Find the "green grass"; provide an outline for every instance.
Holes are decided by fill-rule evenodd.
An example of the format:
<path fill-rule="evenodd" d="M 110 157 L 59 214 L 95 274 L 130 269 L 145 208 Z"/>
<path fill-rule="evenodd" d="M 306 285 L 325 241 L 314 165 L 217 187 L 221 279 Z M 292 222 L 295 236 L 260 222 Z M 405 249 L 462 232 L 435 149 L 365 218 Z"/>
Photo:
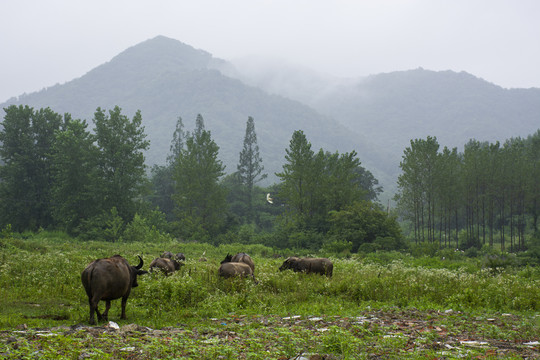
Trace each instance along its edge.
<path fill-rule="evenodd" d="M 217 247 L 195 243 L 126 243 L 80 242 L 54 234 L 43 233 L 27 239 L 8 239 L 0 250 L 0 357 L 17 358 L 63 358 L 78 358 L 193 358 L 291 358 L 302 353 L 323 354 L 337 358 L 367 358 L 375 356 L 390 358 L 416 358 L 452 356 L 472 357 L 505 354 L 506 358 L 536 351 L 539 347 L 519 345 L 540 338 L 539 319 L 536 315 L 540 309 L 540 270 L 532 267 L 495 269 L 483 268 L 481 259 L 416 258 L 406 254 L 390 253 L 342 258 L 331 257 L 334 263 L 334 276 L 330 278 L 278 270 L 284 258 L 273 258 L 273 249 L 260 245 L 225 245 Z M 140 329 L 126 335 L 126 331 L 110 331 L 102 326 L 77 328 L 77 324 L 88 325 L 88 302 L 80 280 L 80 273 L 88 263 L 97 258 L 120 254 L 135 264 L 139 254 L 144 258 L 146 270 L 152 260 L 165 250 L 185 253 L 187 260 L 181 270 L 168 277 L 158 273 L 140 276 L 139 287 L 133 289 L 127 305 L 127 320 L 119 320 L 120 300 L 114 301 L 108 318 L 124 329 L 136 324 Z M 255 261 L 258 285 L 249 279 L 221 279 L 216 275 L 219 263 L 227 253 L 248 252 Z M 459 343 L 459 339 L 487 340 L 490 346 L 473 347 Z M 39 336 L 35 329 L 52 329 L 54 336 Z M 207 261 L 198 261 L 204 255 Z M 514 349 L 505 353 L 504 348 Z"/>

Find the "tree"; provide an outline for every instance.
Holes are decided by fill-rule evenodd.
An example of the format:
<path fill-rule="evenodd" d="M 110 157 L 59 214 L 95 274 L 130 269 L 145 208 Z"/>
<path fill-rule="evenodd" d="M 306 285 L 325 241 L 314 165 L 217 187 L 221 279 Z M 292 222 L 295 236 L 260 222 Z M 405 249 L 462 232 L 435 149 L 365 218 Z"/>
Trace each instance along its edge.
<path fill-rule="evenodd" d="M 225 193 L 218 180 L 224 175 L 224 167 L 218 158 L 219 146 L 212 140 L 210 131 L 205 130 L 203 117 L 199 114 L 196 120 L 196 130 L 186 138 L 186 146 L 180 153 L 174 167 L 175 194 L 173 195 L 180 223 L 181 234 L 188 237 L 199 236 L 206 240 L 218 233 L 224 221 L 224 215 L 226 211 Z"/>
<path fill-rule="evenodd" d="M 329 228 L 329 219 L 328 215 L 330 211 L 337 211 L 358 201 L 366 199 L 377 192 L 371 185 L 376 183 L 370 172 L 362 168 L 356 152 L 340 154 L 326 152 L 321 148 L 316 154 L 311 150 L 311 146 L 302 131 L 296 131 L 290 142 L 290 147 L 286 151 L 286 157 L 287 163 L 283 165 L 283 172 L 277 174 L 283 181 L 279 196 L 287 205 L 288 209 L 285 219 L 292 227 L 302 231 L 307 230 L 325 234 Z M 368 184 L 368 189 L 364 187 Z"/>
<path fill-rule="evenodd" d="M 68 233 L 73 234 L 83 220 L 98 215 L 100 211 L 100 195 L 103 190 L 98 171 L 99 150 L 95 144 L 95 136 L 88 131 L 86 121 L 76 120 L 69 118 L 65 122 L 62 130 L 56 133 L 54 145 L 52 149 L 53 169 L 52 197 L 53 201 L 53 216 L 56 223 L 66 229 Z"/>
<path fill-rule="evenodd" d="M 405 246 L 399 225 L 394 216 L 390 216 L 374 203 L 367 201 L 358 201 L 353 204 L 345 207 L 343 210 L 330 212 L 330 218 L 331 228 L 329 232 L 329 239 L 338 239 L 343 242 L 350 242 L 352 245 L 352 251 L 364 250 L 368 251 L 377 250 L 397 250 L 401 249 Z"/>
<path fill-rule="evenodd" d="M 411 140 L 411 146 L 406 148 L 404 152 L 403 160 L 400 164 L 403 173 L 398 177 L 398 192 L 395 197 L 401 212 L 404 217 L 414 222 L 414 228 L 415 240 L 425 241 L 425 234 L 424 230 L 427 230 L 427 237 L 429 241 L 434 241 L 436 198 L 435 193 L 437 161 L 437 153 L 439 146 L 436 138 L 428 136 L 426 140 L 421 139 Z"/>
<path fill-rule="evenodd" d="M 315 174 L 312 173 L 313 168 L 312 164 L 314 157 L 314 153 L 311 149 L 311 145 L 304 134 L 302 130 L 296 130 L 293 134 L 289 147 L 286 151 L 285 159 L 288 161 L 283 165 L 283 171 L 275 174 L 282 180 L 283 184 L 279 195 L 287 205 L 288 216 L 294 221 L 292 222 L 301 228 L 306 226 L 309 205 L 310 191 L 311 193 Z"/>
<path fill-rule="evenodd" d="M 18 231 L 29 230 L 35 230 L 41 227 L 46 228 L 52 225 L 51 194 L 52 173 L 51 172 L 52 160 L 50 155 L 54 140 L 54 133 L 61 127 L 62 117 L 48 108 L 37 111 L 27 106 L 17 106 L 13 105 L 4 109 L 6 113 L 0 135 L 0 156 L 4 163 L 0 170 L 0 216 L 3 225 L 11 224 L 13 229 Z"/>
<path fill-rule="evenodd" d="M 249 221 L 253 219 L 253 189 L 255 183 L 266 178 L 268 174 L 262 174 L 264 167 L 259 152 L 259 148 L 257 142 L 257 137 L 255 131 L 254 119 L 250 116 L 247 122 L 243 146 L 243 150 L 240 153 L 239 163 L 237 167 L 241 184 L 245 187 L 246 199 L 248 212 L 247 212 Z"/>
<path fill-rule="evenodd" d="M 184 131 L 184 127 L 183 122 L 181 117 L 179 116 L 177 119 L 175 130 L 171 142 L 169 155 L 167 157 L 167 163 L 169 166 L 173 166 L 179 156 L 184 148 L 185 144 L 186 133 Z"/>
<path fill-rule="evenodd" d="M 103 180 L 103 210 L 108 211 L 116 206 L 119 215 L 124 221 L 129 222 L 136 212 L 136 202 L 143 194 L 146 179 L 144 157 L 143 151 L 148 149 L 149 143 L 146 139 L 140 111 L 137 111 L 132 120 L 121 114 L 121 110 L 117 105 L 107 116 L 101 108 L 97 109 L 94 116 L 95 130 L 98 147 L 100 151 L 99 162 L 100 174 Z"/>
<path fill-rule="evenodd" d="M 532 217 L 532 225 L 535 236 L 540 231 L 538 225 L 538 218 L 540 215 L 540 129 L 538 131 L 527 139 L 527 159 L 529 166 L 529 173 L 527 179 L 528 179 L 527 192 L 529 196 L 527 208 Z"/>
<path fill-rule="evenodd" d="M 153 165 L 151 179 L 152 187 L 152 192 L 149 199 L 152 204 L 160 209 L 166 216 L 167 220 L 172 221 L 174 220 L 174 209 L 175 205 L 172 198 L 175 188 L 173 177 L 175 164 L 182 151 L 185 147 L 185 140 L 186 134 L 183 129 L 184 127 L 183 122 L 181 117 L 178 117 L 175 130 L 171 142 L 170 151 L 167 157 L 167 164 L 162 166 L 158 165 Z"/>

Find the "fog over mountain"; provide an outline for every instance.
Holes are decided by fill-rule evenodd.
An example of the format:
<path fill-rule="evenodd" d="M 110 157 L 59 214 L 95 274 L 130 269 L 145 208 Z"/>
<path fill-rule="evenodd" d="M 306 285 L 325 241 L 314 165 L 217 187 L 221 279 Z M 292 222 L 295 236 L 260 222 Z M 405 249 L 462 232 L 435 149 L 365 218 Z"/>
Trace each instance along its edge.
<path fill-rule="evenodd" d="M 280 62 L 247 58 L 228 62 L 214 57 L 207 52 L 166 37 L 158 36 L 126 49 L 111 60 L 66 83 L 12 99 L 0 106 L 27 104 L 35 108 L 48 107 L 59 113 L 68 112 L 76 118 L 84 118 L 90 122 L 97 107 L 111 109 L 117 104 L 129 118 L 140 108 L 150 144 L 146 164 L 164 164 L 177 118 L 181 116 L 187 131 L 192 130 L 198 113 L 203 116 L 207 128 L 220 148 L 220 155 L 229 173 L 236 171 L 248 116 L 253 116 L 265 169 L 271 182 L 278 180 L 273 174 L 281 170 L 286 150 L 294 130 L 304 130 L 315 151 L 321 148 L 330 151 L 348 152 L 355 150 L 364 167 L 373 173 L 387 191 L 387 198 L 394 191 L 402 154 L 411 139 L 436 136 L 441 144 L 460 149 L 471 138 L 483 141 L 502 141 L 515 136 L 525 137 L 538 129 L 540 122 L 540 89 L 506 89 L 464 72 L 417 69 L 372 75 L 364 78 L 336 78 L 310 70 L 298 65 L 293 66 Z"/>
<path fill-rule="evenodd" d="M 147 156 L 148 165 L 165 163 L 177 119 L 180 115 L 187 131 L 194 129 L 196 115 L 200 113 L 204 118 L 206 127 L 220 148 L 220 157 L 226 166 L 226 172 L 230 173 L 235 171 L 243 144 L 247 116 L 253 116 L 265 169 L 269 176 L 269 181 L 277 181 L 274 173 L 280 171 L 284 162 L 285 151 L 295 130 L 303 130 L 316 151 L 320 148 L 330 151 L 349 152 L 363 147 L 369 141 L 327 116 L 321 115 L 313 109 L 299 102 L 276 95 L 272 95 L 258 88 L 247 85 L 238 80 L 222 74 L 217 68 L 226 69 L 230 65 L 206 52 L 166 37 L 159 36 L 127 49 L 108 62 L 65 84 L 51 87 L 38 92 L 11 99 L 1 107 L 11 104 L 27 104 L 36 108 L 49 107 L 59 113 L 68 112 L 76 118 L 91 120 L 97 107 L 111 109 L 117 104 L 129 118 L 140 108 L 146 132 L 151 143 Z M 368 167 L 367 161 L 360 155 L 363 165 Z"/>

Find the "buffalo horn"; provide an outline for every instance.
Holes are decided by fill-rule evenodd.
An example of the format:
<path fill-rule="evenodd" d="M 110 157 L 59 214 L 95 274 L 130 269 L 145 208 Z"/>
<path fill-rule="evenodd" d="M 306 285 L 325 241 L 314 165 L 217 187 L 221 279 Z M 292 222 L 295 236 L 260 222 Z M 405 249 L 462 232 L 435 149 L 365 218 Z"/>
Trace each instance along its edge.
<path fill-rule="evenodd" d="M 141 256 L 138 255 L 139 260 L 140 260 L 138 265 L 134 268 L 138 269 L 141 269 L 143 265 L 143 258 L 142 260 Z"/>

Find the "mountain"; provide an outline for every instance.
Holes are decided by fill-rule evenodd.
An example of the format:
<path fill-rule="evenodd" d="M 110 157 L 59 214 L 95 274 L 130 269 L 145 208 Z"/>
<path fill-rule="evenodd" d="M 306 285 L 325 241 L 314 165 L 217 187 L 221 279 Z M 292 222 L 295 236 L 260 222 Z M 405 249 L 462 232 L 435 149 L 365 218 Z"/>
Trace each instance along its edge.
<path fill-rule="evenodd" d="M 357 79 L 342 79 L 320 74 L 306 68 L 250 58 L 232 62 L 214 58 L 211 54 L 169 38 L 159 36 L 133 46 L 77 79 L 30 94 L 11 99 L 0 107 L 12 104 L 27 104 L 35 108 L 48 107 L 59 113 L 67 112 L 90 122 L 97 107 L 111 109 L 118 104 L 130 118 L 140 108 L 150 144 L 147 154 L 147 165 L 164 164 L 177 119 L 181 115 L 186 130 L 192 130 L 198 112 L 203 116 L 207 128 L 220 148 L 220 156 L 228 173 L 235 172 L 242 145 L 248 116 L 253 116 L 261 154 L 270 183 L 277 180 L 273 174 L 281 170 L 292 133 L 299 129 L 303 130 L 316 151 L 320 148 L 330 151 L 357 151 L 363 166 L 374 174 L 386 191 L 385 197 L 390 197 L 395 190 L 401 156 L 412 139 L 436 136 L 441 146 L 456 147 L 463 152 L 463 145 L 471 139 L 494 142 L 519 136 L 524 137 L 537 131 L 540 123 L 540 89 L 505 89 L 465 72 L 443 71 L 438 72 L 422 69 L 379 74 Z"/>
<path fill-rule="evenodd" d="M 337 91 L 314 104 L 314 108 L 324 114 L 331 114 L 353 130 L 370 129 L 370 134 L 389 146 L 392 153 L 402 150 L 409 145 L 409 139 L 424 138 L 429 135 L 436 136 L 440 144 L 452 147 L 461 147 L 472 138 L 482 141 L 504 141 L 512 137 L 526 136 L 536 131 L 540 125 L 540 89 L 505 89 L 464 72 L 443 71 L 439 72 L 425 70 L 420 69 L 383 74 L 371 76 L 358 82 L 353 86 Z"/>
<path fill-rule="evenodd" d="M 38 92 L 12 99 L 0 106 L 5 107 L 11 104 L 26 104 L 36 108 L 49 107 L 60 114 L 68 112 L 75 118 L 87 119 L 90 123 L 96 108 L 111 109 L 116 105 L 121 106 L 123 114 L 132 117 L 137 110 L 141 110 L 143 125 L 150 141 L 150 148 L 147 154 L 147 165 L 164 164 L 178 117 L 182 118 L 186 130 L 193 130 L 197 114 L 201 114 L 205 121 L 206 129 L 211 131 L 213 138 L 220 147 L 220 158 L 226 166 L 226 172 L 231 173 L 235 171 L 242 148 L 248 116 L 253 116 L 263 163 L 271 181 L 277 181 L 274 173 L 282 170 L 285 152 L 294 131 L 302 129 L 316 152 L 320 148 L 331 151 L 349 152 L 356 149 L 363 166 L 370 170 L 370 162 L 377 157 L 372 154 L 366 162 L 362 155 L 367 152 L 369 141 L 332 119 L 299 102 L 265 92 L 224 74 L 227 69 L 232 70 L 233 66 L 222 60 L 215 58 L 210 54 L 169 38 L 159 36 L 129 48 L 108 62 L 97 67 L 81 77 L 61 85 L 56 85 Z"/>
<path fill-rule="evenodd" d="M 296 66 L 284 65 L 280 67 L 270 66 L 256 61 L 257 66 L 253 65 L 247 69 L 238 65 L 239 74 L 233 75 L 246 82 L 270 92 L 301 101 L 321 113 L 332 117 L 352 130 L 373 139 L 372 150 L 385 156 L 384 167 L 378 166 L 388 179 L 386 189 L 391 191 L 399 172 L 399 164 L 404 149 L 410 145 L 410 140 L 430 136 L 436 136 L 441 147 L 446 146 L 463 151 L 463 146 L 471 139 L 493 142 L 498 141 L 503 142 L 512 137 L 526 137 L 540 128 L 540 89 L 506 89 L 464 72 L 444 71 L 436 72 L 420 68 L 413 70 L 378 74 L 359 79 L 341 79 L 322 76 Z M 289 79 L 285 85 L 281 79 Z M 305 88 L 311 82 L 311 88 Z"/>

